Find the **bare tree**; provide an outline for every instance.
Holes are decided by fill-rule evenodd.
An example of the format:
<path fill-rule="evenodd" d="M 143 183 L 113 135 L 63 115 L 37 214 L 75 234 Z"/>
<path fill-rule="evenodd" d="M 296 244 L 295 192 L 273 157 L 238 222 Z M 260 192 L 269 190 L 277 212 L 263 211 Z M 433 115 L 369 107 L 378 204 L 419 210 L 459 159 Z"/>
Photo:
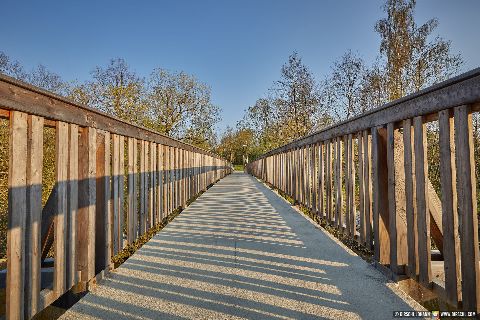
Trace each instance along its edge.
<path fill-rule="evenodd" d="M 355 115 L 361 113 L 366 109 L 362 106 L 360 96 L 362 84 L 362 80 L 365 72 L 365 66 L 363 61 L 360 57 L 349 50 L 338 60 L 334 62 L 331 75 L 326 86 L 330 93 L 325 93 L 330 95 L 330 99 L 333 111 L 335 113 L 336 119 L 341 120 L 348 119 Z"/>
<path fill-rule="evenodd" d="M 301 57 L 295 52 L 289 56 L 288 62 L 283 65 L 281 71 L 281 79 L 277 81 L 272 89 L 273 103 L 276 107 L 281 125 L 281 135 L 285 142 L 299 138 L 311 132 L 314 125 L 313 120 L 317 110 L 318 104 L 318 95 L 316 82 L 311 72 L 308 68 L 302 61 Z"/>

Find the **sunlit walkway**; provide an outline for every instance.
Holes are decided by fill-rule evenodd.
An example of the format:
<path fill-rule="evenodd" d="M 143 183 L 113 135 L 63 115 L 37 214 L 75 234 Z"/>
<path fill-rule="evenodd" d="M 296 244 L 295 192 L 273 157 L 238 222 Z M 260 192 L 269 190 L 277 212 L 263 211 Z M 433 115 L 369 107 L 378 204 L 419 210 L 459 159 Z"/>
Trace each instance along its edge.
<path fill-rule="evenodd" d="M 63 315 L 61 319 L 295 319 L 386 319 L 391 318 L 393 310 L 420 310 L 419 306 L 410 304 L 396 293 L 393 284 L 388 283 L 382 274 L 360 258 L 350 253 L 294 210 L 282 199 L 251 176 L 241 173 L 235 173 L 225 178 L 210 189 L 114 272 L 112 276 Z"/>

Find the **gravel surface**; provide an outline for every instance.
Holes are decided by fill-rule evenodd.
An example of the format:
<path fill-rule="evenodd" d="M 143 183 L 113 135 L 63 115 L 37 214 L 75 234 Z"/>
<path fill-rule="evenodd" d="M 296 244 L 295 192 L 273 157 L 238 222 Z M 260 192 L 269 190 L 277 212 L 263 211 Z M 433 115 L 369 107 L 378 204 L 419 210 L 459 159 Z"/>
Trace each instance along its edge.
<path fill-rule="evenodd" d="M 241 173 L 233 173 L 212 187 L 115 271 L 95 289 L 64 314 L 60 319 L 391 319 L 394 311 L 423 310 L 420 306 L 403 294 L 378 271 L 298 213 L 284 200 L 251 176 Z"/>

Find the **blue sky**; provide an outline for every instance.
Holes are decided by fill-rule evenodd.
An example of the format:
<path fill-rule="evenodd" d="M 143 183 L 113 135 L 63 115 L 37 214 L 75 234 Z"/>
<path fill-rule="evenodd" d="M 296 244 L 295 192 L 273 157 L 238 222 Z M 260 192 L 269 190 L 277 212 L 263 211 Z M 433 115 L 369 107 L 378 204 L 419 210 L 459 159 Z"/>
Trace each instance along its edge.
<path fill-rule="evenodd" d="M 107 64 L 110 58 L 119 57 L 125 58 L 133 70 L 143 76 L 148 75 L 154 67 L 158 67 L 190 73 L 211 86 L 213 101 L 223 109 L 220 130 L 242 118 L 245 108 L 254 103 L 257 98 L 264 96 L 274 81 L 279 79 L 280 68 L 294 50 L 300 54 L 317 79 L 323 78 L 329 71 L 333 61 L 349 49 L 356 51 L 369 63 L 378 53 L 379 37 L 373 30 L 374 23 L 383 16 L 381 0 L 358 1 L 354 0 L 302 1 L 298 0 L 216 1 L 185 0 L 167 1 L 36 1 L 3 0 L 1 7 L 0 50 L 29 68 L 41 63 L 67 80 L 87 80 L 94 66 Z M 462 54 L 465 61 L 464 71 L 480 66 L 480 0 L 418 0 L 415 18 L 419 24 L 432 17 L 438 17 L 440 24 L 436 32 L 452 42 L 453 50 Z"/>

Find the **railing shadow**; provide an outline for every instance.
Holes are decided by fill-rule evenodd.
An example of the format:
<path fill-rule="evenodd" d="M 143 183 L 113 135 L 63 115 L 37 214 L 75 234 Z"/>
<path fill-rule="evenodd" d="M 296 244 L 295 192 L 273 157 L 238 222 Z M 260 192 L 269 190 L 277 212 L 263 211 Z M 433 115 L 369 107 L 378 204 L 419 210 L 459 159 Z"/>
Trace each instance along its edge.
<path fill-rule="evenodd" d="M 146 310 L 160 310 L 159 317 L 163 319 L 190 318 L 309 319 L 383 319 L 392 317 L 392 309 L 407 310 L 412 308 L 388 288 L 386 278 L 358 257 L 351 255 L 326 235 L 319 231 L 270 190 L 245 174 L 235 173 L 218 183 L 189 207 L 166 228 L 158 234 L 122 265 L 118 270 L 98 291 L 90 293 L 76 306 L 64 315 L 65 320 L 77 315 L 105 318 L 86 311 L 88 305 L 98 308 L 107 306 L 105 298 L 113 296 L 124 312 L 127 304 L 129 314 L 141 314 Z"/>

